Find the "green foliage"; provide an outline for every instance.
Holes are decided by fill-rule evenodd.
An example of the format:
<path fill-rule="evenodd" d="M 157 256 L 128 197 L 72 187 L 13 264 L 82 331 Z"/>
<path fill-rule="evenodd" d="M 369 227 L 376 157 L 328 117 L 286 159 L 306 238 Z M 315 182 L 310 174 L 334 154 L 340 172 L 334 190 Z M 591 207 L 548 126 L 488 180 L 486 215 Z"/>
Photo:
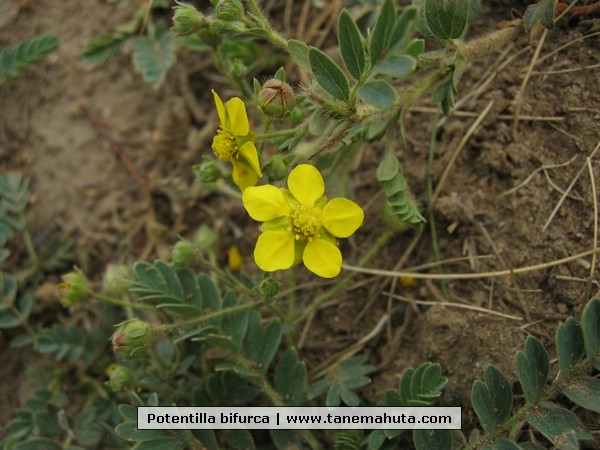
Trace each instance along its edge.
<path fill-rule="evenodd" d="M 159 24 L 155 28 L 154 33 L 144 36 L 138 37 L 133 40 L 132 51 L 132 59 L 135 69 L 141 74 L 145 81 L 156 86 L 160 85 L 164 80 L 168 72 L 176 61 L 174 40 L 166 26 Z"/>
<path fill-rule="evenodd" d="M 4 247 L 7 243 L 22 226 L 19 215 L 23 214 L 27 205 L 29 197 L 29 184 L 17 173 L 10 173 L 0 176 L 0 248 Z"/>
<path fill-rule="evenodd" d="M 459 38 L 465 33 L 468 23 L 469 18 L 470 0 L 422 0 L 420 25 L 420 31 L 425 35 L 442 41 L 446 41 Z"/>
<path fill-rule="evenodd" d="M 50 35 L 44 35 L 29 41 L 21 42 L 13 48 L 0 50 L 0 86 L 9 78 L 15 77 L 31 66 L 44 58 L 58 47 L 59 42 L 57 37 Z"/>
<path fill-rule="evenodd" d="M 342 402 L 348 406 L 359 406 L 361 402 L 359 396 L 353 391 L 367 384 L 371 381 L 366 375 L 374 370 L 374 366 L 365 364 L 366 357 L 361 356 L 356 356 L 344 361 L 328 373 L 326 377 L 312 384 L 308 392 L 308 399 L 315 399 L 326 393 L 325 406 L 339 406 Z"/>
<path fill-rule="evenodd" d="M 548 375 L 550 362 L 547 351 L 538 339 L 531 335 L 526 338 L 524 351 L 516 354 L 516 363 L 517 371 L 525 396 L 527 402 L 532 404 L 536 402 L 545 386 Z"/>
<path fill-rule="evenodd" d="M 554 27 L 555 7 L 555 0 L 541 0 L 536 3 L 528 5 L 524 15 L 524 26 L 526 31 L 529 32 L 533 30 L 538 23 L 545 28 L 550 29 Z"/>
<path fill-rule="evenodd" d="M 319 49 L 311 48 L 309 51 L 309 58 L 312 72 L 319 84 L 329 93 L 334 97 L 340 100 L 349 101 L 350 92 L 348 82 L 345 76 L 340 68 L 332 59 Z"/>
<path fill-rule="evenodd" d="M 471 402 L 482 426 L 487 433 L 493 433 L 498 425 L 505 421 L 511 412 L 512 406 L 512 396 L 511 387 L 508 381 L 500 371 L 495 367 L 490 365 L 485 368 L 484 375 L 484 381 L 476 380 L 472 386 Z"/>
<path fill-rule="evenodd" d="M 450 450 L 452 447 L 452 438 L 450 430 L 438 429 L 440 430 L 414 430 L 413 438 L 416 450 Z"/>
<path fill-rule="evenodd" d="M 361 78 L 366 68 L 366 57 L 363 39 L 357 26 L 346 9 L 340 15 L 338 21 L 338 40 L 343 61 L 349 73 L 357 80 Z"/>
<path fill-rule="evenodd" d="M 386 202 L 394 216 L 414 227 L 420 227 L 425 221 L 412 199 L 408 186 L 402 172 L 399 161 L 391 151 L 388 151 L 378 167 L 376 175 L 378 180 L 382 183 L 386 197 Z"/>
<path fill-rule="evenodd" d="M 516 411 L 512 411 L 513 398 L 511 387 L 502 373 L 493 366 L 486 367 L 483 381 L 475 380 L 472 390 L 472 404 L 486 434 L 482 439 L 494 435 L 494 449 L 508 449 L 529 448 L 531 443 L 518 443 L 506 437 L 501 437 L 501 433 L 506 432 L 517 420 L 523 420 L 542 434 L 557 447 L 568 449 L 579 449 L 578 440 L 590 439 L 592 435 L 580 422 L 574 413 L 551 402 L 553 396 L 560 392 L 572 401 L 582 407 L 596 412 L 600 411 L 600 381 L 587 375 L 598 354 L 598 348 L 591 346 L 583 357 L 583 341 L 586 335 L 593 340 L 597 333 L 597 328 L 593 326 L 585 328 L 584 323 L 598 324 L 600 320 L 600 299 L 591 299 L 584 310 L 581 321 L 582 327 L 575 319 L 570 318 L 558 326 L 555 338 L 560 370 L 560 381 L 551 386 L 547 386 L 550 361 L 546 349 L 537 338 L 529 335 L 525 342 L 524 350 L 517 353 L 515 362 L 519 379 L 525 395 L 525 404 Z M 479 448 L 477 440 L 466 448 Z"/>
<path fill-rule="evenodd" d="M 386 109 L 392 107 L 396 100 L 396 93 L 393 87 L 389 83 L 382 81 L 371 81 L 361 86 L 357 91 L 358 96 L 360 97 L 368 103 L 379 109 Z"/>

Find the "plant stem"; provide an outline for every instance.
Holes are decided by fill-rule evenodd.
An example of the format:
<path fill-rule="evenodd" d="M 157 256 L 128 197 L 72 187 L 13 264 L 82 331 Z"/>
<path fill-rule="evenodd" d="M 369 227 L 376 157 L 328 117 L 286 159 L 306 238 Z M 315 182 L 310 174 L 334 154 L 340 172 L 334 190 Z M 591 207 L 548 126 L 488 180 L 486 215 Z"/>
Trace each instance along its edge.
<path fill-rule="evenodd" d="M 184 321 L 154 327 L 155 331 L 164 333 L 183 328 L 201 324 L 202 323 L 208 321 L 230 314 L 263 305 L 264 301 L 263 299 L 241 304 L 232 307 L 217 311 L 198 317 Z"/>
<path fill-rule="evenodd" d="M 435 153 L 436 136 L 437 132 L 437 127 L 440 116 L 439 108 L 434 117 L 428 154 L 427 179 L 427 199 L 428 205 L 427 207 L 429 219 L 429 225 L 435 261 L 438 263 L 438 271 L 443 274 L 444 272 L 443 267 L 441 264 L 441 259 L 437 237 L 433 200 L 433 165 Z M 448 301 L 449 295 L 447 285 L 445 280 L 441 280 L 441 286 L 444 296 Z"/>
<path fill-rule="evenodd" d="M 352 272 L 348 274 L 334 286 L 320 296 L 310 305 L 304 311 L 294 323 L 294 324 L 298 324 L 305 320 L 318 310 L 321 305 L 340 291 L 345 286 L 349 283 L 354 276 L 356 272 Z M 367 264 L 369 260 L 377 254 L 393 235 L 396 232 L 392 230 L 386 230 L 368 251 L 359 261 L 357 266 L 362 267 Z"/>
<path fill-rule="evenodd" d="M 19 220 L 22 230 L 22 238 L 28 254 L 31 267 L 38 268 L 39 260 L 29 232 L 27 219 L 24 212 L 20 212 L 19 216 Z"/>
<path fill-rule="evenodd" d="M 240 365 L 243 369 L 255 376 L 248 377 L 249 381 L 257 385 L 268 398 L 275 407 L 282 407 L 286 406 L 284 400 L 281 396 L 271 385 L 261 371 L 257 370 L 256 364 L 240 354 L 235 354 L 233 358 L 236 364 Z M 299 433 L 311 449 L 316 450 L 322 448 L 309 430 L 300 430 Z"/>
<path fill-rule="evenodd" d="M 156 311 L 156 309 L 154 306 L 142 303 L 134 303 L 121 300 L 100 294 L 92 292 L 91 294 L 92 298 L 96 299 L 96 300 L 125 308 L 141 309 L 151 311 L 149 310 Z"/>

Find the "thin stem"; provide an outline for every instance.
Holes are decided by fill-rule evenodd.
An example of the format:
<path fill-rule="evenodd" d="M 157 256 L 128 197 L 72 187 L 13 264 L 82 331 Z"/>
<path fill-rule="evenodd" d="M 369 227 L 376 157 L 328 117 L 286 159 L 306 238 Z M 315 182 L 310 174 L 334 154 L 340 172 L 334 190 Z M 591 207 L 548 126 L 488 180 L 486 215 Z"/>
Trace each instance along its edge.
<path fill-rule="evenodd" d="M 429 226 L 431 237 L 434 256 L 440 274 L 444 273 L 443 267 L 441 264 L 441 257 L 438 243 L 434 209 L 433 182 L 433 165 L 435 153 L 437 129 L 440 116 L 440 111 L 438 110 L 435 115 L 433 123 L 428 154 L 427 181 L 427 198 L 428 206 Z M 449 295 L 447 285 L 445 280 L 441 280 L 441 286 L 444 296 L 448 301 Z"/>
<path fill-rule="evenodd" d="M 107 303 L 125 308 L 129 308 L 156 311 L 156 306 L 149 305 L 142 303 L 134 303 L 121 300 L 115 298 L 92 292 L 91 294 L 92 298 L 102 302 Z"/>
<path fill-rule="evenodd" d="M 39 259 L 29 232 L 27 219 L 24 212 L 20 212 L 19 217 L 19 221 L 21 225 L 23 241 L 27 251 L 29 258 L 31 267 L 38 269 Z"/>
<path fill-rule="evenodd" d="M 281 395 L 275 390 L 267 380 L 262 372 L 257 369 L 256 364 L 240 354 L 232 355 L 235 363 L 241 366 L 248 372 L 254 375 L 256 377 L 248 377 L 249 380 L 258 386 L 269 399 L 274 406 L 278 407 L 282 407 L 286 406 L 285 402 Z M 311 449 L 316 450 L 322 448 L 309 430 L 301 430 L 299 433 Z"/>
<path fill-rule="evenodd" d="M 230 314 L 260 306 L 264 303 L 263 299 L 238 305 L 198 317 L 184 321 L 158 326 L 153 329 L 158 332 L 166 333 L 175 330 L 196 325 Z"/>
<path fill-rule="evenodd" d="M 338 283 L 316 299 L 310 306 L 309 305 L 295 322 L 295 324 L 298 324 L 305 320 L 318 310 L 321 305 L 336 294 L 354 278 L 354 273 L 349 273 Z M 394 231 L 390 230 L 386 230 L 364 256 L 359 261 L 357 267 L 363 267 L 372 257 L 376 256 L 379 252 L 393 235 Z"/>
<path fill-rule="evenodd" d="M 285 39 L 274 30 L 271 25 L 262 12 L 255 0 L 248 0 L 248 4 L 254 20 L 255 20 L 257 25 L 265 31 L 267 35 L 267 39 L 271 42 L 287 50 L 287 40 Z"/>

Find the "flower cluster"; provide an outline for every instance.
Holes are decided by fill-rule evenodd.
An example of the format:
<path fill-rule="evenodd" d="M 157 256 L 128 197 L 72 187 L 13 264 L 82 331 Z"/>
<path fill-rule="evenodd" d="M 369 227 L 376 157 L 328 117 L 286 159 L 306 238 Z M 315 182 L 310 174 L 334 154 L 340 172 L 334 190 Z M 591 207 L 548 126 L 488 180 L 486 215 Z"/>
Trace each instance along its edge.
<path fill-rule="evenodd" d="M 341 272 L 342 256 L 336 244 L 338 238 L 346 238 L 353 234 L 363 222 L 364 214 L 359 205 L 345 198 L 336 198 L 328 201 L 325 195 L 325 186 L 322 176 L 314 166 L 307 164 L 300 164 L 289 173 L 286 190 L 271 185 L 255 186 L 262 174 L 255 142 L 256 135 L 250 131 L 245 106 L 241 98 L 235 97 L 224 104 L 217 93 L 212 90 L 220 122 L 220 126 L 213 140 L 212 149 L 219 159 L 230 162 L 233 166 L 233 181 L 241 190 L 244 207 L 252 218 L 263 223 L 254 253 L 255 263 L 266 272 L 290 268 L 301 261 L 311 272 L 328 279 L 336 276 Z"/>
<path fill-rule="evenodd" d="M 341 270 L 342 258 L 341 253 L 336 244 L 336 238 L 345 238 L 353 234 L 363 222 L 364 214 L 361 208 L 353 201 L 343 198 L 336 198 L 328 201 L 324 194 L 324 182 L 322 176 L 314 166 L 307 164 L 301 164 L 291 171 L 288 178 L 288 190 L 269 185 L 248 188 L 244 191 L 242 201 L 251 218 L 264 223 L 254 251 L 255 263 L 263 270 L 268 272 L 288 268 L 301 261 L 312 272 L 322 277 L 329 278 L 337 276 Z"/>

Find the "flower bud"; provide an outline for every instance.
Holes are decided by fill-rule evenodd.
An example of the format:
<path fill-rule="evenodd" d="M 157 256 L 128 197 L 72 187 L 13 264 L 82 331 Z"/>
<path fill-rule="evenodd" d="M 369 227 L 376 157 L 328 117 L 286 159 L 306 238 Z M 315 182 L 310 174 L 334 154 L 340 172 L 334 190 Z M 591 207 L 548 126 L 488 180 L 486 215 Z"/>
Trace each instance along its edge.
<path fill-rule="evenodd" d="M 288 166 L 285 161 L 280 155 L 275 155 L 270 157 L 268 161 L 263 168 L 263 172 L 270 180 L 274 181 L 278 181 L 284 179 L 288 174 Z"/>
<path fill-rule="evenodd" d="M 258 95 L 257 101 L 260 108 L 265 115 L 280 117 L 285 115 L 293 109 L 295 105 L 295 96 L 291 87 L 286 83 L 280 80 L 274 78 L 264 83 Z"/>
<path fill-rule="evenodd" d="M 197 34 L 202 42 L 211 47 L 215 49 L 222 43 L 222 39 L 221 35 L 211 28 L 204 28 L 199 30 Z"/>
<path fill-rule="evenodd" d="M 60 300 L 65 307 L 69 307 L 77 305 L 87 298 L 91 292 L 86 277 L 79 269 L 75 269 L 75 270 L 66 274 L 61 277 L 63 282 L 58 285 Z"/>
<path fill-rule="evenodd" d="M 150 325 L 138 319 L 132 319 L 121 323 L 111 338 L 114 350 L 126 357 L 132 356 L 137 352 L 145 348 L 151 342 L 152 332 Z"/>
<path fill-rule="evenodd" d="M 243 263 L 243 259 L 241 254 L 238 248 L 234 245 L 229 248 L 228 255 L 228 266 L 231 271 L 235 272 L 239 271 Z"/>
<path fill-rule="evenodd" d="M 221 170 L 216 162 L 211 158 L 203 155 L 203 162 L 194 166 L 193 169 L 196 174 L 197 180 L 200 183 L 209 183 L 214 182 L 219 179 L 222 175 Z"/>
<path fill-rule="evenodd" d="M 224 21 L 236 21 L 242 18 L 244 11 L 241 1 L 237 0 L 222 0 L 217 4 L 216 9 L 216 16 L 220 19 Z"/>
<path fill-rule="evenodd" d="M 111 364 L 106 372 L 109 378 L 106 384 L 115 392 L 121 392 L 126 390 L 130 388 L 133 384 L 134 379 L 132 374 L 130 370 L 123 366 L 119 364 Z"/>
<path fill-rule="evenodd" d="M 118 265 L 112 264 L 107 267 L 103 277 L 103 290 L 107 295 L 114 296 L 120 296 L 128 293 L 128 291 L 131 286 L 129 279 L 132 277 L 132 273 L 129 267 L 125 265 Z"/>
<path fill-rule="evenodd" d="M 184 36 L 189 35 L 210 27 L 210 23 L 206 17 L 192 5 L 186 3 L 178 2 L 174 9 L 173 24 L 173 29 L 177 35 Z"/>
<path fill-rule="evenodd" d="M 229 65 L 229 71 L 233 77 L 238 78 L 244 78 L 248 73 L 248 68 L 244 62 L 239 58 L 231 58 Z"/>
<path fill-rule="evenodd" d="M 259 286 L 259 292 L 268 300 L 274 300 L 278 296 L 280 288 L 280 282 L 276 280 L 271 276 L 266 276 L 261 282 Z"/>
<path fill-rule="evenodd" d="M 173 246 L 171 258 L 174 266 L 179 267 L 185 267 L 193 265 L 199 260 L 200 256 L 195 246 L 189 241 L 185 239 L 182 239 Z"/>
<path fill-rule="evenodd" d="M 194 241 L 193 242 L 197 245 L 199 249 L 207 253 L 211 253 L 215 251 L 218 241 L 218 236 L 215 230 L 203 224 L 197 231 L 194 237 Z"/>

